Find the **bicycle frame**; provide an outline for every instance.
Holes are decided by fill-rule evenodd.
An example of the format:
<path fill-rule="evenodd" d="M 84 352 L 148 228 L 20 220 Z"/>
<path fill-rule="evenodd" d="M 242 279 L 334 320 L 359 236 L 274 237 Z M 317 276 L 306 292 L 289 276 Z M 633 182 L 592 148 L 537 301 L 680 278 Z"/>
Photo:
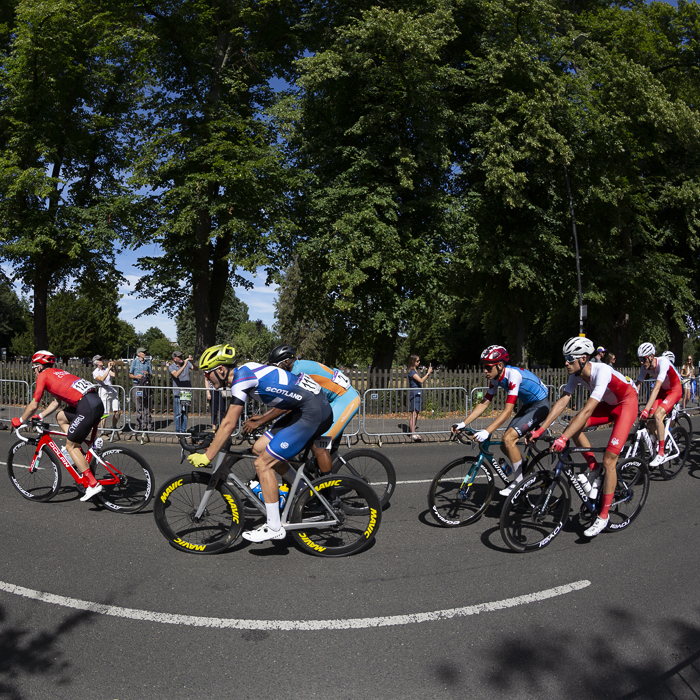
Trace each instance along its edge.
<path fill-rule="evenodd" d="M 623 458 L 636 457 L 638 452 L 640 441 L 644 439 L 650 455 L 654 455 L 654 442 L 650 432 L 646 426 L 646 421 L 640 421 L 640 427 L 637 431 L 634 443 L 628 447 Z M 673 436 L 671 430 L 671 424 L 676 421 L 678 413 L 677 407 L 675 405 L 670 414 L 667 415 L 664 424 L 665 441 L 671 449 L 665 457 L 665 461 L 675 458 L 680 455 L 680 449 Z"/>
<path fill-rule="evenodd" d="M 195 519 L 202 518 L 210 497 L 220 479 L 224 478 L 234 484 L 262 514 L 266 516 L 266 506 L 238 476 L 233 473 L 225 463 L 226 457 L 231 456 L 250 459 L 256 459 L 255 455 L 230 451 L 219 453 L 210 481 L 195 514 Z M 289 517 L 293 503 L 296 499 L 291 495 L 297 493 L 297 489 L 302 481 L 311 489 L 331 518 L 331 523 L 340 524 L 339 520 L 328 502 L 311 482 L 304 472 L 304 462 L 288 460 L 289 464 L 298 469 L 293 483 L 290 489 L 290 495 L 281 514 L 281 524 L 288 530 L 298 530 L 312 528 L 326 528 L 329 524 L 328 519 L 317 523 L 311 522 L 291 523 Z M 340 484 L 340 480 L 333 480 L 319 486 L 323 488 Z M 224 471 L 228 471 L 227 475 L 223 477 Z M 331 480 L 334 475 L 328 475 Z"/>
<path fill-rule="evenodd" d="M 512 481 L 501 466 L 499 461 L 489 449 L 492 445 L 497 446 L 503 444 L 503 441 L 492 441 L 489 439 L 479 444 L 479 455 L 472 468 L 469 472 L 468 476 L 475 474 L 480 467 L 484 460 L 488 458 L 491 465 L 507 487 Z M 533 443 L 526 444 L 525 454 L 523 457 L 522 471 L 524 473 L 532 457 L 532 451 L 535 449 Z"/>
<path fill-rule="evenodd" d="M 78 485 L 87 487 L 87 478 L 80 473 L 73 466 L 65 457 L 62 451 L 54 440 L 52 436 L 67 437 L 65 433 L 49 430 L 42 425 L 36 425 L 37 429 L 42 434 L 37 443 L 36 449 L 29 468 L 30 472 L 35 471 L 42 452 L 45 448 L 50 449 Z M 89 467 L 91 467 L 93 460 L 103 466 L 110 473 L 112 477 L 105 477 L 98 480 L 101 485 L 112 485 L 120 483 L 118 477 L 114 475 L 111 465 L 101 459 L 95 451 L 95 437 L 99 426 L 94 426 L 90 439 L 86 443 L 90 445 L 85 456 Z M 21 426 L 15 432 L 16 436 L 23 442 L 30 443 L 30 438 L 23 437 L 20 433 Z"/>

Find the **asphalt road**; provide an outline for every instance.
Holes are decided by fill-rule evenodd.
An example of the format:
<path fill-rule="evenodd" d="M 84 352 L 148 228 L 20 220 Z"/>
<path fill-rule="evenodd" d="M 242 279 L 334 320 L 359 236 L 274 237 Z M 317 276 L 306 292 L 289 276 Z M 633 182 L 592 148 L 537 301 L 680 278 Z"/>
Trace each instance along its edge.
<path fill-rule="evenodd" d="M 426 512 L 427 485 L 439 467 L 470 448 L 455 443 L 380 447 L 395 463 L 400 481 L 373 548 L 353 557 L 329 561 L 300 552 L 291 542 L 238 545 L 219 556 L 194 556 L 173 550 L 155 528 L 151 508 L 137 515 L 119 515 L 79 501 L 65 474 L 62 492 L 50 503 L 30 503 L 18 496 L 6 475 L 0 478 L 0 523 L 3 535 L 0 582 L 48 594 L 44 600 L 31 599 L 0 589 L 0 698 L 106 699 L 333 698 L 700 698 L 700 605 L 697 592 L 700 567 L 698 498 L 700 494 L 700 451 L 693 449 L 689 466 L 672 482 L 653 480 L 645 510 L 628 530 L 585 541 L 572 523 L 542 552 L 520 555 L 507 551 L 498 531 L 499 508 L 494 506 L 474 525 L 452 531 L 436 527 Z M 158 445 L 134 446 L 152 465 L 158 483 L 181 470 L 178 447 Z M 264 621 L 323 621 L 319 629 L 264 629 Z M 124 618 L 74 608 L 72 600 L 105 604 Z M 0 454 L 6 455 L 13 436 L 0 432 Z M 560 595 L 540 599 L 535 594 L 557 588 Z M 599 445 L 608 433 L 593 433 Z M 430 617 L 424 613 L 463 609 Z"/>

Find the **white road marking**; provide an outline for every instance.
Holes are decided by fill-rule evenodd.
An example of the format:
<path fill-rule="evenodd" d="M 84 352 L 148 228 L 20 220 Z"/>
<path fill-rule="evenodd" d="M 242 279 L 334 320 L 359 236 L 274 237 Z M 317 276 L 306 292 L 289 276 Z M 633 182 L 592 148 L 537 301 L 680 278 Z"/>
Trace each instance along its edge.
<path fill-rule="evenodd" d="M 381 617 L 327 620 L 252 620 L 203 617 L 153 612 L 100 604 L 29 589 L 0 581 L 0 590 L 13 594 L 55 605 L 116 617 L 167 624 L 224 629 L 302 631 L 357 629 L 392 626 L 449 619 L 505 609 L 536 602 L 584 589 L 591 585 L 590 581 L 583 580 L 537 592 L 494 602 L 430 612 Z"/>

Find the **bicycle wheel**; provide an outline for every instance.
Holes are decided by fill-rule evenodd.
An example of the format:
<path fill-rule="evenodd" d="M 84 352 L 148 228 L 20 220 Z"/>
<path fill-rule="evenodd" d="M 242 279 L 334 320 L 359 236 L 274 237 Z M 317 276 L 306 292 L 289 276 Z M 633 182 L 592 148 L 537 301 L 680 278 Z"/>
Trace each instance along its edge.
<path fill-rule="evenodd" d="M 98 481 L 109 480 L 117 483 L 105 483 L 101 492 L 98 497 L 105 506 L 113 511 L 121 513 L 135 513 L 144 508 L 150 501 L 153 496 L 154 486 L 154 478 L 151 468 L 142 456 L 126 448 L 106 449 L 99 454 L 100 458 L 105 464 L 94 461 L 91 465 L 97 473 L 95 475 Z"/>
<path fill-rule="evenodd" d="M 360 479 L 371 486 L 377 494 L 382 508 L 386 506 L 393 494 L 396 483 L 396 475 L 392 462 L 385 455 L 369 449 L 356 449 L 342 455 L 338 453 L 333 460 L 332 473 L 350 476 Z"/>
<path fill-rule="evenodd" d="M 679 411 L 676 421 L 677 425 L 685 429 L 688 435 L 688 440 L 692 443 L 693 432 L 693 428 L 691 419 L 689 415 L 684 411 Z"/>
<path fill-rule="evenodd" d="M 495 489 L 494 477 L 490 465 L 483 459 L 479 465 L 477 457 L 467 456 L 453 461 L 440 470 L 430 485 L 428 496 L 428 507 L 432 516 L 438 524 L 444 527 L 461 527 L 475 522 L 483 513 L 491 502 Z"/>
<path fill-rule="evenodd" d="M 342 475 L 313 480 L 312 484 L 329 502 L 335 516 L 339 522 L 334 522 L 325 507 L 308 487 L 298 496 L 291 513 L 291 523 L 309 523 L 310 527 L 303 530 L 291 530 L 292 534 L 301 549 L 316 556 L 327 557 L 339 557 L 357 553 L 369 545 L 376 535 L 381 521 L 381 505 L 375 491 L 365 481 Z M 313 526 L 328 520 L 327 526 L 321 527 Z"/>
<path fill-rule="evenodd" d="M 664 479 L 669 480 L 675 478 L 681 471 L 688 457 L 690 449 L 690 440 L 687 432 L 684 427 L 677 426 L 671 429 L 671 435 L 677 446 L 679 453 L 678 455 L 659 465 L 660 472 Z M 672 454 L 676 452 L 671 441 L 667 438 L 665 444 L 665 453 Z"/>
<path fill-rule="evenodd" d="M 23 497 L 29 500 L 44 502 L 50 500 L 59 490 L 61 483 L 61 464 L 49 448 L 42 448 L 40 454 L 35 458 L 37 447 L 36 443 L 20 441 L 13 445 L 10 449 L 7 460 L 7 468 L 12 484 Z"/>
<path fill-rule="evenodd" d="M 646 502 L 649 486 L 649 474 L 648 469 L 644 461 L 638 458 L 630 458 L 618 461 L 617 468 L 617 481 L 612 504 L 609 511 L 610 521 L 606 529 L 612 531 L 618 531 L 627 527 L 638 515 Z"/>
<path fill-rule="evenodd" d="M 554 480 L 549 472 L 540 471 L 524 479 L 523 483 L 508 497 L 501 514 L 500 525 L 501 534 L 506 544 L 515 552 L 524 552 L 542 549 L 552 541 L 564 526 L 568 519 L 571 501 L 569 485 L 561 475 Z"/>
<path fill-rule="evenodd" d="M 242 529 L 240 501 L 236 491 L 225 483 L 220 483 L 211 493 L 205 509 L 200 518 L 196 518 L 196 514 L 212 475 L 204 472 L 190 472 L 170 478 L 158 488 L 154 502 L 154 517 L 159 530 L 174 548 L 183 551 L 198 554 L 214 554 L 225 550 L 237 539 Z"/>

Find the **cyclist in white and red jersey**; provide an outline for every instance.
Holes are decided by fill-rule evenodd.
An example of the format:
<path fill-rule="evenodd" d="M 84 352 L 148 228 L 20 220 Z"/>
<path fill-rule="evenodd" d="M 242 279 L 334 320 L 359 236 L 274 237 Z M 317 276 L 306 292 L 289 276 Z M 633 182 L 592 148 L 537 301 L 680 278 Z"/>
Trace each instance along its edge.
<path fill-rule="evenodd" d="M 651 432 L 655 433 L 658 439 L 658 453 L 651 462 L 649 466 L 658 466 L 665 460 L 664 449 L 665 437 L 664 420 L 673 407 L 682 397 L 682 387 L 681 378 L 670 359 L 664 356 L 655 358 L 656 349 L 652 343 L 644 343 L 639 346 L 637 353 L 642 367 L 637 380 L 637 388 L 641 387 L 641 382 L 648 377 L 656 380 L 647 402 L 639 417 L 643 420 L 653 416 L 655 422 L 651 427 Z"/>
<path fill-rule="evenodd" d="M 102 485 L 97 482 L 80 448 L 81 443 L 87 438 L 94 426 L 98 424 L 104 413 L 104 405 L 97 391 L 98 387 L 86 380 L 54 367 L 56 357 L 48 351 L 38 351 L 32 358 L 32 367 L 36 374 L 36 387 L 32 399 L 21 418 L 12 418 L 12 426 L 17 428 L 28 420 L 30 416 L 43 420 L 54 412 L 62 402 L 68 405 L 57 414 L 57 421 L 62 431 L 67 434 L 66 448 L 78 471 L 86 477 L 88 484 L 85 494 L 80 500 L 87 501 L 102 490 Z M 42 413 L 35 415 L 45 390 L 55 398 Z"/>
<path fill-rule="evenodd" d="M 563 351 L 569 378 L 561 397 L 555 404 L 540 428 L 531 434 L 531 439 L 536 439 L 564 411 L 577 387 L 581 386 L 590 391 L 590 395 L 582 410 L 572 420 L 561 436 L 552 445 L 552 451 L 562 451 L 571 437 L 577 446 L 590 449 L 590 443 L 582 432 L 584 428 L 615 422 L 603 459 L 604 481 L 601 479 L 600 468 L 592 452 L 583 453 L 591 472 L 592 485 L 589 497 L 594 500 L 602 480 L 603 495 L 599 515 L 594 522 L 583 534 L 587 537 L 594 537 L 604 530 L 609 522 L 609 510 L 612 503 L 617 480 L 616 467 L 618 458 L 637 416 L 638 398 L 636 389 L 631 380 L 604 363 L 590 363 L 590 358 L 595 352 L 595 345 L 588 339 L 580 336 L 571 338 L 564 344 Z M 580 480 L 589 480 L 585 475 L 579 475 Z"/>
<path fill-rule="evenodd" d="M 537 427 L 548 414 L 550 407 L 547 388 L 537 376 L 527 370 L 505 364 L 509 361 L 509 354 L 503 346 L 491 345 L 482 352 L 481 361 L 486 376 L 490 381 L 489 388 L 483 400 L 471 412 L 462 423 L 456 424 L 452 427 L 452 432 L 460 430 L 477 418 L 488 408 L 499 387 L 507 391 L 506 406 L 500 414 L 487 428 L 477 431 L 474 436 L 479 443 L 485 441 L 512 416 L 516 401 L 520 400 L 521 406 L 510 422 L 503 438 L 502 451 L 513 465 L 513 479 L 510 485 L 500 491 L 501 495 L 507 496 L 523 478 L 522 471 L 522 456 L 516 444 L 518 440 L 531 429 Z"/>

